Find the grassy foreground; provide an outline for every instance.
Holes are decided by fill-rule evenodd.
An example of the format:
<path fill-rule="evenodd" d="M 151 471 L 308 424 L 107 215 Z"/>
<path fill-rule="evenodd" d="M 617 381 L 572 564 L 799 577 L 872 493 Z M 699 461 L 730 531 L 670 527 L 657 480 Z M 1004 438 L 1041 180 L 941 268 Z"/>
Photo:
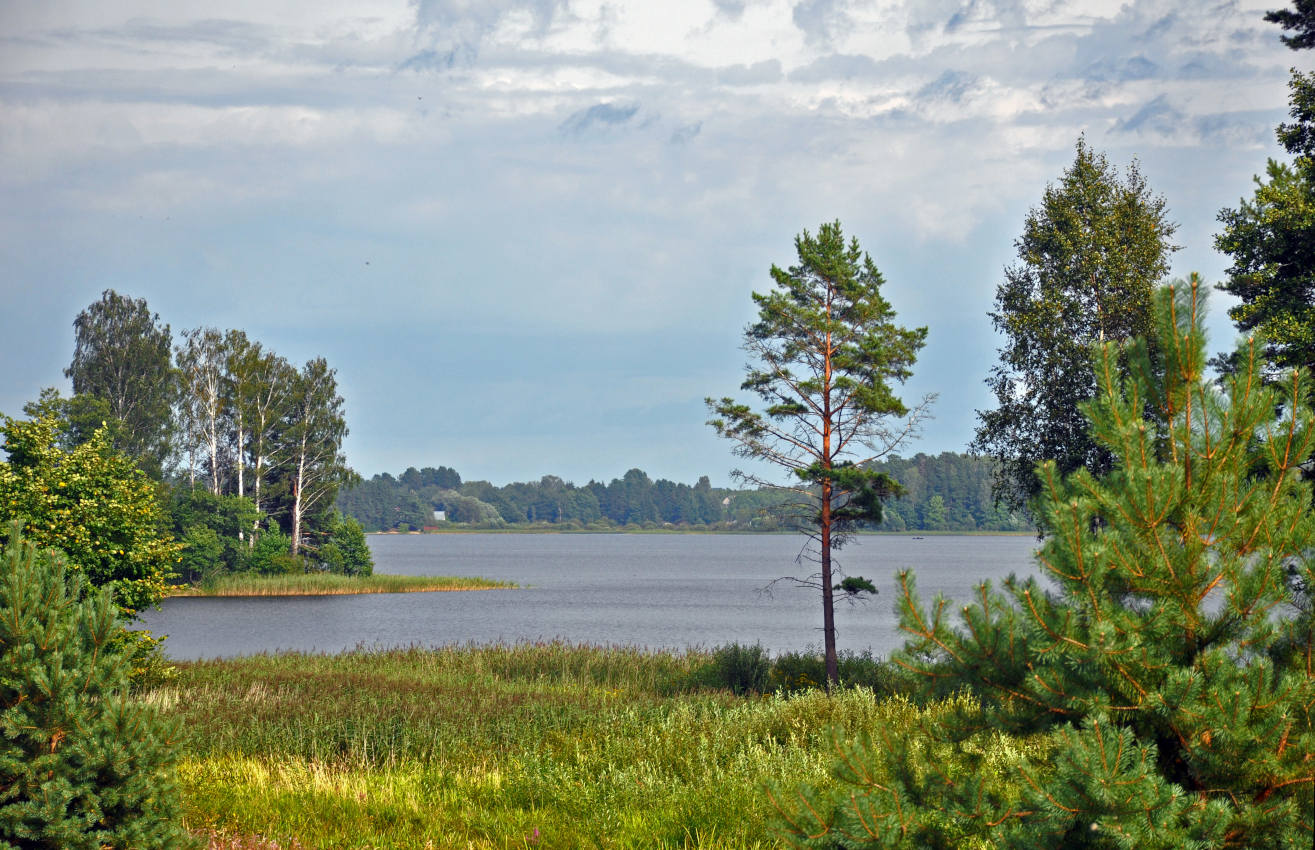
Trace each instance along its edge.
<path fill-rule="evenodd" d="M 497 589 L 516 587 L 513 583 L 470 577 L 412 576 L 381 574 L 355 577 L 329 573 L 297 574 L 263 576 L 247 575 L 226 575 L 200 586 L 186 586 L 171 589 L 169 596 L 204 597 L 296 596 L 304 595 L 335 595 L 381 593 L 453 591 Z"/>
<path fill-rule="evenodd" d="M 727 692 L 690 691 L 691 676 L 710 656 L 697 652 L 674 654 L 548 644 L 315 655 L 289 654 L 181 664 L 176 679 L 147 698 L 180 721 L 183 755 L 180 770 L 188 828 L 212 838 L 212 847 L 425 848 L 643 848 L 658 847 L 763 848 L 780 846 L 766 787 L 790 789 L 804 781 L 824 788 L 836 753 L 833 729 L 847 738 L 881 728 L 913 734 L 928 720 L 926 711 L 897 698 L 878 700 L 866 689 L 849 690 L 829 699 L 817 690 L 793 696 L 736 697 Z"/>

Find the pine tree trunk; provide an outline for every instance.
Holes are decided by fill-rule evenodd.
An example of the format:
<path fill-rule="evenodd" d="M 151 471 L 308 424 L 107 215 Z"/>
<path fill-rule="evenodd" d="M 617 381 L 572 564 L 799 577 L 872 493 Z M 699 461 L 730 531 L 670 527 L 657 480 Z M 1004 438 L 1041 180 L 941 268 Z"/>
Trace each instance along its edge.
<path fill-rule="evenodd" d="M 825 663 L 827 680 L 827 690 L 829 694 L 839 684 L 834 615 L 834 596 L 832 584 L 831 543 L 831 503 L 832 489 L 830 481 L 824 481 L 822 488 L 821 519 L 819 525 L 820 539 L 821 580 L 822 586 L 824 622 L 823 626 Z"/>
<path fill-rule="evenodd" d="M 821 499 L 819 529 L 823 612 L 824 652 L 828 695 L 839 685 L 832 579 L 831 545 L 832 541 L 832 507 L 833 483 L 829 477 L 824 477 L 821 486 Z M 833 428 L 832 391 L 832 335 L 829 329 L 826 334 L 823 354 L 822 427 L 822 443 L 821 464 L 824 474 L 830 474 L 832 467 L 832 432 Z M 831 318 L 831 298 L 834 293 L 833 284 L 828 284 L 827 320 Z"/>

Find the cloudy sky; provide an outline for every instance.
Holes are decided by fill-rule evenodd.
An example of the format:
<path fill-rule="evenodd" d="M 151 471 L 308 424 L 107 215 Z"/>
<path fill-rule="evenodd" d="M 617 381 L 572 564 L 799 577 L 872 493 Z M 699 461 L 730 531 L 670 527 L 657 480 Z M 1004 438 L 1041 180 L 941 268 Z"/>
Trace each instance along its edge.
<path fill-rule="evenodd" d="M 348 460 L 363 474 L 440 464 L 498 483 L 555 474 L 580 483 L 641 467 L 655 477 L 725 483 L 736 460 L 706 426 L 702 398 L 734 392 L 743 372 L 740 335 L 771 264 L 790 265 L 794 234 L 838 218 L 872 255 L 888 281 L 885 293 L 906 323 L 931 329 L 908 397 L 938 392 L 935 418 L 905 454 L 964 449 L 989 398 L 982 383 L 998 346 L 986 314 L 1028 209 L 1071 162 L 1078 134 L 1122 166 L 1134 157 L 1179 224 L 1175 274 L 1196 270 L 1216 282 L 1227 264 L 1211 247 L 1219 208 L 1236 204 L 1276 149 L 1272 127 L 1285 117 L 1287 67 L 1311 62 L 1285 49 L 1262 13 L 1280 0 L 879 0 L 224 0 L 0 0 L 0 411 L 14 414 L 45 385 L 65 387 L 74 316 L 107 288 L 145 299 L 176 332 L 197 326 L 238 327 L 296 363 L 323 354 L 337 370 L 349 417 Z M 1215 347 L 1232 338 L 1216 297 Z"/>

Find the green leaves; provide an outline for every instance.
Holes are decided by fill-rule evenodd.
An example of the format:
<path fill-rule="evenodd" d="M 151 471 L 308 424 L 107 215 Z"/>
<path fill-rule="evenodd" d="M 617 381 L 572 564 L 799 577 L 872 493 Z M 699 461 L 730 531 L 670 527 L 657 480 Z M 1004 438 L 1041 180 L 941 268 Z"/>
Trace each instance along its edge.
<path fill-rule="evenodd" d="M 162 516 L 154 486 L 129 458 L 113 450 L 104 431 L 97 431 L 89 441 L 67 451 L 56 446 L 56 423 L 51 419 L 23 421 L 0 417 L 0 430 L 10 462 L 0 465 L 0 522 L 20 521 L 27 539 L 40 546 L 57 549 L 68 556 L 73 569 L 82 571 L 95 587 L 110 587 L 122 612 L 130 616 L 162 599 L 182 547 L 161 532 Z"/>
<path fill-rule="evenodd" d="M 1029 212 L 1022 235 L 1015 244 L 1020 262 L 1008 268 L 997 292 L 991 323 L 1007 339 L 987 381 L 998 406 L 978 413 L 980 422 L 971 448 L 1002 462 L 995 495 L 1013 508 L 1021 508 L 1039 492 L 1033 470 L 1041 460 L 1054 460 L 1064 475 L 1085 467 L 1097 473 L 1110 469 L 1109 455 L 1090 439 L 1079 405 L 1097 393 L 1091 367 L 1093 346 L 1152 335 L 1151 287 L 1168 272 L 1175 226 L 1168 218 L 1164 198 L 1152 195 L 1135 162 L 1120 176 L 1104 157 L 1078 139 L 1074 162 L 1057 183 L 1047 187 L 1041 204 Z"/>

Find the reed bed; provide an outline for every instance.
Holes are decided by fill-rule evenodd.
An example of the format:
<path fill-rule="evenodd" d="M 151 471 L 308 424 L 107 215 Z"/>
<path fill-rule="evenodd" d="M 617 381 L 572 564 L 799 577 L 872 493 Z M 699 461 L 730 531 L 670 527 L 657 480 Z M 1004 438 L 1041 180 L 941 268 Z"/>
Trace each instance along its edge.
<path fill-rule="evenodd" d="M 186 586 L 172 589 L 169 595 L 195 597 L 227 597 L 336 595 L 382 593 L 463 591 L 514 588 L 516 584 L 472 577 L 416 576 L 377 574 L 366 576 L 347 576 L 330 573 L 302 573 L 296 574 L 261 576 L 257 575 L 225 575 L 199 586 Z"/>
<path fill-rule="evenodd" d="M 871 691 L 856 688 L 829 698 L 819 692 L 749 697 L 690 689 L 709 652 L 662 653 L 553 643 L 318 655 L 284 654 L 182 664 L 170 685 L 149 693 L 148 698 L 181 722 L 183 756 L 180 771 L 189 827 L 201 835 L 227 837 L 225 846 L 384 848 L 657 848 L 766 848 L 778 846 L 766 787 L 826 786 L 835 755 L 833 729 L 846 738 L 883 727 L 920 728 L 923 711 L 900 699 L 875 699 Z"/>

